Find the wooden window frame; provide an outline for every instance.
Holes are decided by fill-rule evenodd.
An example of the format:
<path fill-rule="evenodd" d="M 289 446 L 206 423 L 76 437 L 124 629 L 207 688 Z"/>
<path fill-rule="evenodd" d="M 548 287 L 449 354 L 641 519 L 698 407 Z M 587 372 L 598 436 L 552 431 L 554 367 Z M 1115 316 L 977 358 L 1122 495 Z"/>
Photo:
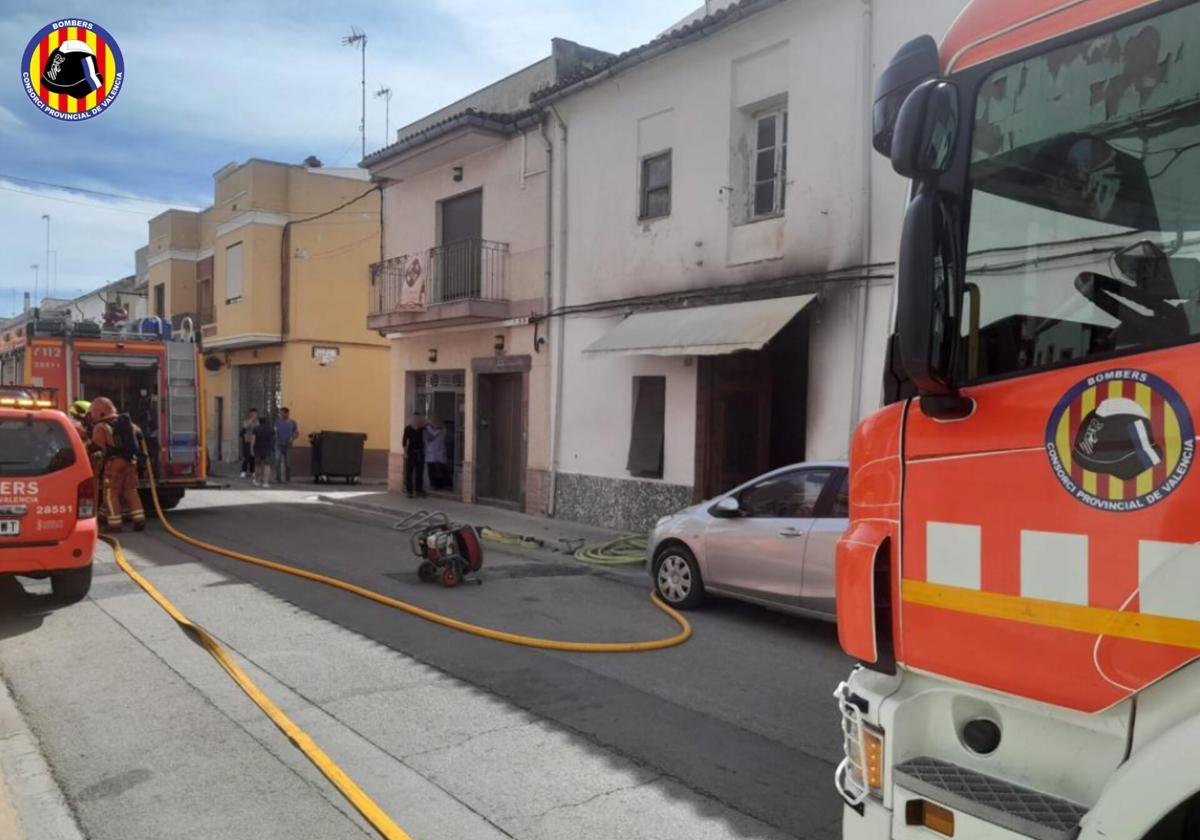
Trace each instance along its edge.
<path fill-rule="evenodd" d="M 672 149 L 667 149 L 644 156 L 640 159 L 639 176 L 639 192 L 638 221 L 646 221 L 668 217 L 671 213 L 673 174 L 673 164 Z M 649 182 L 649 172 L 652 165 L 665 159 L 667 175 L 665 183 L 651 186 Z M 666 200 L 665 210 L 651 213 L 650 202 L 651 193 L 657 193 L 661 191 L 665 192 Z"/>
<path fill-rule="evenodd" d="M 785 214 L 786 204 L 788 126 L 788 109 L 785 104 L 754 113 L 751 120 L 751 157 L 749 167 L 748 201 L 749 219 L 756 220 L 776 217 Z M 775 119 L 774 140 L 771 146 L 759 148 L 760 122 L 771 118 Z M 768 151 L 773 151 L 773 168 L 771 178 L 760 179 L 757 172 L 759 155 Z M 758 206 L 758 188 L 767 184 L 773 184 L 771 209 L 760 212 Z"/>

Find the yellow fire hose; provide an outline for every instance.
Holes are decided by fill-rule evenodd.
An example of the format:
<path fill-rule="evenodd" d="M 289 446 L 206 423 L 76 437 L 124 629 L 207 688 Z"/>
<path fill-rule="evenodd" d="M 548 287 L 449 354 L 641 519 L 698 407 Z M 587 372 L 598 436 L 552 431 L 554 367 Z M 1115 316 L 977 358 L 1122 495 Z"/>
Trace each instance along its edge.
<path fill-rule="evenodd" d="M 412 840 L 373 799 L 368 796 L 311 738 L 265 695 L 216 640 L 202 627 L 194 623 L 129 564 L 125 558 L 119 541 L 110 535 L 100 537 L 112 547 L 116 561 L 123 571 L 169 614 L 172 619 L 197 640 L 248 696 L 365 818 L 386 840 Z"/>
<path fill-rule="evenodd" d="M 607 542 L 583 546 L 574 553 L 575 558 L 584 562 L 601 565 L 634 565 L 646 562 L 647 537 L 638 535 L 633 535 L 620 538 Z"/>
<path fill-rule="evenodd" d="M 681 631 L 672 636 L 655 640 L 636 642 L 593 643 L 545 639 L 501 631 L 454 619 L 346 581 L 207 543 L 183 533 L 170 524 L 160 504 L 153 472 L 146 470 L 156 514 L 164 529 L 174 537 L 194 546 L 226 557 L 321 583 L 466 633 L 515 645 L 553 650 L 588 653 L 638 652 L 664 649 L 682 644 L 690 638 L 693 629 L 687 619 L 652 594 L 651 601 L 679 625 Z M 196 638 L 245 692 L 386 840 L 412 840 L 304 731 L 293 722 L 257 687 L 217 641 L 200 626 L 192 622 L 128 563 L 117 539 L 105 535 L 104 540 L 113 547 L 115 559 L 124 572 L 152 597 L 179 625 Z"/>

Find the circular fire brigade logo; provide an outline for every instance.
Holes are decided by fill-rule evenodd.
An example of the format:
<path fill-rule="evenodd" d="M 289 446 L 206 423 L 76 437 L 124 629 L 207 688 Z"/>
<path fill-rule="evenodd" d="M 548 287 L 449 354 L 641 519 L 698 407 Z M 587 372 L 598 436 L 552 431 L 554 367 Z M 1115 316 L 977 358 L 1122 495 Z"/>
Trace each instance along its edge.
<path fill-rule="evenodd" d="M 1160 377 L 1137 369 L 1116 369 L 1094 374 L 1072 387 L 1052 411 L 1046 429 L 1046 447 L 1051 466 L 1063 487 L 1081 502 L 1105 511 L 1136 511 L 1154 504 L 1176 490 L 1189 471 L 1195 454 L 1195 433 L 1189 411 L 1178 393 Z"/>
<path fill-rule="evenodd" d="M 33 105 L 49 116 L 66 121 L 77 121 L 89 119 L 106 110 L 116 98 L 122 87 L 124 70 L 122 54 L 116 42 L 106 30 L 91 21 L 80 19 L 64 19 L 48 24 L 31 39 L 24 53 L 21 65 L 21 75 L 26 93 Z"/>

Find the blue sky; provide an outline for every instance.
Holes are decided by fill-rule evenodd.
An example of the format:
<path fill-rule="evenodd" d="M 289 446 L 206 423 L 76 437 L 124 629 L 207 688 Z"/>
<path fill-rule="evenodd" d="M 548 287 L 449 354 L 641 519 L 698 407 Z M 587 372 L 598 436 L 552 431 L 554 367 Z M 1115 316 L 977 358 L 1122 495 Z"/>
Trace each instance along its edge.
<path fill-rule="evenodd" d="M 371 0 L 312 2 L 253 0 L 140 0 L 136 2 L 25 2 L 0 0 L 0 56 L 7 56 L 7 83 L 0 73 L 0 317 L 19 309 L 20 293 L 33 290 L 33 264 L 45 264 L 45 213 L 51 216 L 51 248 L 57 252 L 57 295 L 72 296 L 133 272 L 133 250 L 146 241 L 146 220 L 170 206 L 201 207 L 211 202 L 212 174 L 228 162 L 257 157 L 297 163 L 313 153 L 328 166 L 354 166 L 359 158 L 359 54 L 339 41 L 354 26 L 367 31 L 367 92 L 385 85 L 392 89 L 392 130 L 549 54 L 551 36 L 560 36 L 614 52 L 645 42 L 701 5 L 700 0 Z M 122 49 L 126 70 L 123 90 L 108 111 L 86 122 L 64 123 L 38 113 L 26 99 L 17 69 L 27 42 L 42 26 L 63 17 L 84 17 L 106 28 Z M 385 144 L 383 101 L 368 97 L 367 152 Z M 120 195 L 116 198 L 38 185 L 32 181 Z"/>

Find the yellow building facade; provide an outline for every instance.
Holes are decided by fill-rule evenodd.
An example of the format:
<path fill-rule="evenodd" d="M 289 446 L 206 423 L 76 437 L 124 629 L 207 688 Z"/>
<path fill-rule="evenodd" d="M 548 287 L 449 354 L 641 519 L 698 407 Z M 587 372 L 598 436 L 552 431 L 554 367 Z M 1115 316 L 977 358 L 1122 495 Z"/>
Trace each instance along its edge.
<path fill-rule="evenodd" d="M 148 289 L 151 313 L 161 302 L 164 316 L 183 329 L 193 326 L 204 349 L 208 441 L 211 461 L 232 465 L 240 461 L 239 426 L 251 407 L 274 416 L 286 406 L 301 429 L 292 458 L 293 471 L 299 476 L 309 471 L 308 433 L 325 430 L 366 433 L 363 475 L 379 477 L 387 475 L 389 342 L 364 327 L 368 303 L 369 265 L 379 259 L 380 197 L 362 170 L 335 170 L 255 160 L 229 165 L 215 173 L 214 205 L 202 211 L 168 211 L 149 222 Z"/>

